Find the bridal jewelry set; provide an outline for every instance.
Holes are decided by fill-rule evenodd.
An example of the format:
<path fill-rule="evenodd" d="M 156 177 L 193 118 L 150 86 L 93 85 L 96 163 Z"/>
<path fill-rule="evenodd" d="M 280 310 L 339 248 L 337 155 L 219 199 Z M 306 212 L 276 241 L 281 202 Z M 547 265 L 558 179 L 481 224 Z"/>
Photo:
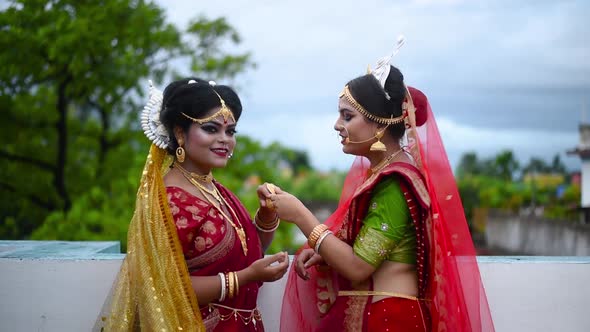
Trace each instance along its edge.
<path fill-rule="evenodd" d="M 212 181 L 213 179 L 211 174 L 203 175 L 199 175 L 188 171 L 175 161 L 173 166 L 179 170 L 186 179 L 198 189 L 206 200 L 217 209 L 220 214 L 228 221 L 235 230 L 240 240 L 244 255 L 246 256 L 248 251 L 245 232 L 239 223 L 238 218 L 236 213 L 221 194 L 215 185 Z M 225 212 L 223 208 L 223 204 L 229 211 L 233 218 L 230 218 Z M 213 189 L 206 188 L 206 185 L 211 185 Z"/>

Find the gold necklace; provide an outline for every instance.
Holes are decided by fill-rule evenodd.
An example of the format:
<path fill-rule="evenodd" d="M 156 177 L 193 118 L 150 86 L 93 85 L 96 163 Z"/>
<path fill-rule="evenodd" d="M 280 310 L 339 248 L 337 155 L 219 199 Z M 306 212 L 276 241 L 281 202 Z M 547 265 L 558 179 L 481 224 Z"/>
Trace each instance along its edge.
<path fill-rule="evenodd" d="M 214 190 L 208 189 L 205 185 L 200 183 L 199 181 L 212 184 L 213 177 L 211 173 L 204 175 L 200 175 L 189 171 L 183 168 L 180 164 L 175 161 L 174 166 L 178 168 L 178 169 L 192 184 L 196 186 L 203 191 L 207 193 L 213 197 L 221 204 L 221 198 L 218 192 Z M 214 184 L 212 188 L 215 188 Z"/>
<path fill-rule="evenodd" d="M 242 226 L 240 225 L 239 227 L 235 225 L 232 221 L 224 212 L 220 207 L 218 210 L 229 222 L 236 231 L 240 240 L 244 254 L 246 257 L 248 251 L 245 232 Z M 239 224 L 239 220 L 237 215 L 233 208 L 228 203 L 223 196 L 219 193 L 219 195 L 223 201 L 223 202 L 228 209 L 231 213 L 234 218 L 235 222 Z M 218 191 L 217 187 L 215 187 L 215 190 Z"/>
<path fill-rule="evenodd" d="M 204 175 L 199 174 L 192 172 L 190 172 L 183 167 L 176 161 L 174 161 L 173 167 L 178 167 L 179 170 L 185 174 L 189 175 L 192 178 L 198 181 L 206 183 L 212 183 L 213 177 L 212 173 L 210 171 L 208 174 Z"/>
<path fill-rule="evenodd" d="M 244 255 L 246 256 L 248 251 L 246 239 L 246 235 L 244 230 L 241 226 L 237 226 L 236 223 L 240 224 L 236 213 L 221 194 L 215 185 L 213 185 L 213 190 L 209 190 L 202 185 L 189 175 L 187 171 L 179 167 L 179 169 L 184 177 L 192 184 L 196 186 L 203 196 L 212 206 L 216 208 L 221 215 L 229 222 L 236 232 L 240 241 Z M 222 204 L 226 204 L 225 205 L 231 213 L 235 219 L 233 220 L 224 212 L 221 206 Z M 207 194 L 213 197 L 219 201 L 219 206 L 212 201 Z"/>
<path fill-rule="evenodd" d="M 404 150 L 401 147 L 400 149 L 385 158 L 374 167 L 370 168 L 370 172 L 369 176 L 370 176 L 379 172 L 380 171 L 385 167 L 391 163 L 392 159 Z"/>

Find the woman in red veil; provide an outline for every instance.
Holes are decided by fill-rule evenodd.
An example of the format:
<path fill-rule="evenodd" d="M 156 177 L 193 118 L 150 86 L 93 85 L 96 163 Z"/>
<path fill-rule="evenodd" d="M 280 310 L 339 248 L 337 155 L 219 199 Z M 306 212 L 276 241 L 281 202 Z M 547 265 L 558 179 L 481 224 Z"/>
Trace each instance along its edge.
<path fill-rule="evenodd" d="M 308 238 L 308 243 L 299 250 L 289 275 L 284 297 L 281 318 L 281 331 L 494 331 L 489 308 L 479 272 L 474 249 L 453 175 L 427 98 L 421 91 L 405 85 L 402 73 L 389 63 L 394 54 L 378 61 L 374 70 L 349 82 L 339 97 L 339 116 L 334 127 L 342 138 L 343 153 L 358 155 L 347 176 L 338 208 L 322 225 L 297 198 L 277 188 L 275 193 L 260 197 L 270 207 L 276 209 L 281 219 L 295 223 Z"/>

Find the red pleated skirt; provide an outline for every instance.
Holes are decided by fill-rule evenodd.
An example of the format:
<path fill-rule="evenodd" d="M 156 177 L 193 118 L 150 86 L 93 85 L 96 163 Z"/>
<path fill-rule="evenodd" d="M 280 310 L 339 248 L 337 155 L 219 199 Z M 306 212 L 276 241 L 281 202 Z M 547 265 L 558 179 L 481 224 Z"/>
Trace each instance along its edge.
<path fill-rule="evenodd" d="M 430 325 L 427 310 L 421 301 L 395 297 L 391 297 L 380 300 L 369 305 L 367 316 L 367 331 L 376 332 L 428 332 Z"/>

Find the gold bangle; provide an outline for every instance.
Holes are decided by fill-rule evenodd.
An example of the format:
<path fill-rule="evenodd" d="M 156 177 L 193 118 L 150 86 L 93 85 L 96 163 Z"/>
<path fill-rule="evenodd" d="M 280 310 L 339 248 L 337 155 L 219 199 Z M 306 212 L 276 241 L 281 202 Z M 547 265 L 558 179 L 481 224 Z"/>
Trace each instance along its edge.
<path fill-rule="evenodd" d="M 314 227 L 308 238 L 308 243 L 310 247 L 311 248 L 315 248 L 316 243 L 318 240 L 321 234 L 325 232 L 328 228 L 326 225 L 322 224 L 318 224 L 318 225 Z"/>
<path fill-rule="evenodd" d="M 234 283 L 233 272 L 228 272 L 229 290 L 229 297 L 231 300 L 234 296 Z"/>
<path fill-rule="evenodd" d="M 329 230 L 326 230 L 321 234 L 314 247 L 314 251 L 319 254 L 319 249 L 321 245 L 324 240 L 328 235 L 333 234 L 333 232 Z"/>
<path fill-rule="evenodd" d="M 235 283 L 234 281 L 235 287 L 235 296 L 238 296 L 239 292 L 239 282 L 237 272 L 233 272 L 233 274 L 235 281 L 234 279 Z"/>
<path fill-rule="evenodd" d="M 277 230 L 280 224 L 279 220 L 278 222 L 277 220 L 276 224 L 269 226 L 271 228 L 264 228 L 260 226 L 256 223 L 255 224 L 256 229 L 262 232 L 267 233 L 271 233 Z"/>
<path fill-rule="evenodd" d="M 279 214 L 275 214 L 275 218 L 271 221 L 269 222 L 265 222 L 260 219 L 259 214 L 259 210 L 258 208 L 255 214 L 254 222 L 257 229 L 263 232 L 271 232 L 275 231 L 278 227 L 280 222 L 278 215 Z"/>
<path fill-rule="evenodd" d="M 277 221 L 279 218 L 277 213 L 275 213 L 275 217 L 272 221 L 266 222 L 261 220 L 259 216 L 259 214 L 260 208 L 258 208 L 255 214 L 255 221 L 259 226 L 263 226 L 274 225 Z"/>

